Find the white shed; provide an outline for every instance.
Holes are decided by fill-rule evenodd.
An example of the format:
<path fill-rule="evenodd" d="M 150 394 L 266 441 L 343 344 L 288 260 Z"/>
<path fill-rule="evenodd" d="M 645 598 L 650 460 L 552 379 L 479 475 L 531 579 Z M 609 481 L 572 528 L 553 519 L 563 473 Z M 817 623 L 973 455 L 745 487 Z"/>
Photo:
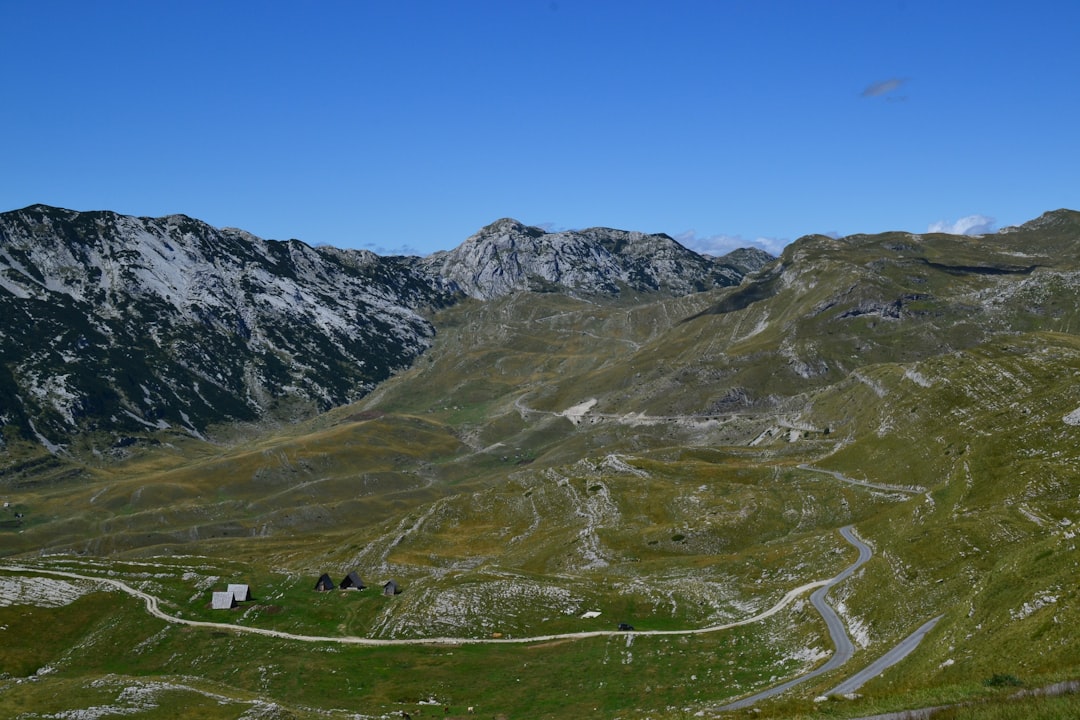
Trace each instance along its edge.
<path fill-rule="evenodd" d="M 229 584 L 227 591 L 233 594 L 237 602 L 243 602 L 252 600 L 249 586 L 246 584 Z"/>
<path fill-rule="evenodd" d="M 229 609 L 237 607 L 235 596 L 231 591 L 215 591 L 212 595 L 212 609 Z"/>

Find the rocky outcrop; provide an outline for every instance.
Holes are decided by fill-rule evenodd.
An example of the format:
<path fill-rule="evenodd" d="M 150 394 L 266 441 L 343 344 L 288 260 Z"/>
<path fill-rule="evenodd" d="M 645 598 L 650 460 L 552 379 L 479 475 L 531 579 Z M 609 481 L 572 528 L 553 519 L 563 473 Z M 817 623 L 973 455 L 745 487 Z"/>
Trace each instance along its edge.
<path fill-rule="evenodd" d="M 478 299 L 490 299 L 521 290 L 569 292 L 586 295 L 616 295 L 623 291 L 656 292 L 675 296 L 738 284 L 747 273 L 756 270 L 773 258 L 760 250 L 745 250 L 720 258 L 702 256 L 684 247 L 668 236 L 602 228 L 549 233 L 539 228 L 525 226 L 513 219 L 502 219 L 482 229 L 453 250 L 436 253 L 423 260 L 422 264 L 431 275 L 445 279 L 451 288 Z"/>

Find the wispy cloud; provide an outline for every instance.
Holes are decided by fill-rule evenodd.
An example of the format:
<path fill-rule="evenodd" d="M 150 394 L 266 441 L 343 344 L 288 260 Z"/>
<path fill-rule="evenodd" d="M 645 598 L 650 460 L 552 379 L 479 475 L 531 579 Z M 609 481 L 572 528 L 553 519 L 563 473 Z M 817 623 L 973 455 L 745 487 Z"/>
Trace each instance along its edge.
<path fill-rule="evenodd" d="M 874 83 L 866 87 L 861 93 L 861 97 L 875 97 L 888 95 L 907 83 L 907 78 L 890 78 L 885 80 Z"/>
<path fill-rule="evenodd" d="M 368 250 L 380 256 L 422 256 L 424 253 L 417 249 L 408 245 L 404 245 L 393 247 L 389 247 L 371 242 L 366 242 L 361 245 L 362 249 Z"/>
<path fill-rule="evenodd" d="M 675 236 L 675 240 L 684 246 L 698 253 L 714 256 L 722 256 L 738 248 L 757 247 L 773 255 L 778 255 L 790 241 L 777 238 L 759 237 L 753 240 L 749 240 L 738 235 L 732 235 L 720 234 L 708 236 L 698 236 L 695 230 L 688 230 Z"/>
<path fill-rule="evenodd" d="M 981 214 L 975 214 L 958 219 L 954 222 L 940 221 L 930 224 L 927 233 L 943 233 L 959 235 L 977 235 L 993 233 L 994 229 L 995 219 Z"/>
<path fill-rule="evenodd" d="M 534 226 L 543 230 L 547 233 L 557 233 L 569 230 L 571 230 L 571 228 L 557 224 L 553 222 L 543 222 Z"/>

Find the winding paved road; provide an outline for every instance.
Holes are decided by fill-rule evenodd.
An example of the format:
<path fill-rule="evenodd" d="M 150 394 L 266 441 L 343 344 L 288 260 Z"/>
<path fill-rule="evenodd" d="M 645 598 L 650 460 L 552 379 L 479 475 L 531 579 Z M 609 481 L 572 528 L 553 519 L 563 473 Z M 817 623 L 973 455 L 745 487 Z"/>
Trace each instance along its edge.
<path fill-rule="evenodd" d="M 880 674 L 887 668 L 900 661 L 914 650 L 922 640 L 936 625 L 944 616 L 940 615 L 928 621 L 873 663 L 827 692 L 826 695 L 842 695 L 854 692 L 866 682 Z"/>
<path fill-rule="evenodd" d="M 834 669 L 846 663 L 854 653 L 854 647 L 841 620 L 835 611 L 826 601 L 826 595 L 831 588 L 849 577 L 872 556 L 872 549 L 854 535 L 851 526 L 846 526 L 840 529 L 841 535 L 859 550 L 859 556 L 853 564 L 828 581 L 811 595 L 811 602 L 823 617 L 836 650 L 831 658 L 823 665 L 808 673 L 766 690 L 718 708 L 721 711 L 735 710 L 747 707 L 759 701 L 779 694 L 793 687 Z"/>

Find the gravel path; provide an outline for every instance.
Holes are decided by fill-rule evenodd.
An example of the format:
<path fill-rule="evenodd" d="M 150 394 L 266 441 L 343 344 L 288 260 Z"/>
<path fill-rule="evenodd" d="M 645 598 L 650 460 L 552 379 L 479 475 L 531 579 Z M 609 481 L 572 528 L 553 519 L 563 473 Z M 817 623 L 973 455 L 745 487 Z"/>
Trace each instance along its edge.
<path fill-rule="evenodd" d="M 839 481 L 849 484 L 888 492 L 895 492 L 912 495 L 923 494 L 927 492 L 926 488 L 919 486 L 904 486 L 890 485 L 859 480 L 854 479 L 844 475 L 840 472 L 818 468 L 812 466 L 807 464 L 799 464 L 799 469 L 828 475 Z"/>
<path fill-rule="evenodd" d="M 16 566 L 0 566 L 0 571 L 4 571 L 41 576 L 58 576 L 106 584 L 144 601 L 148 613 L 169 623 L 254 634 L 306 642 L 317 642 L 377 646 L 408 645 L 521 644 L 600 637 L 632 635 L 646 636 L 703 634 L 754 623 L 775 615 L 807 591 L 821 587 L 832 581 L 816 581 L 794 588 L 773 606 L 753 616 L 734 622 L 687 630 L 642 630 L 626 631 L 610 630 L 555 634 L 517 638 L 463 638 L 441 637 L 398 639 L 384 639 L 350 636 L 313 636 L 219 622 L 189 620 L 170 615 L 159 608 L 159 598 L 135 588 L 120 580 L 86 575 L 65 571 Z"/>

